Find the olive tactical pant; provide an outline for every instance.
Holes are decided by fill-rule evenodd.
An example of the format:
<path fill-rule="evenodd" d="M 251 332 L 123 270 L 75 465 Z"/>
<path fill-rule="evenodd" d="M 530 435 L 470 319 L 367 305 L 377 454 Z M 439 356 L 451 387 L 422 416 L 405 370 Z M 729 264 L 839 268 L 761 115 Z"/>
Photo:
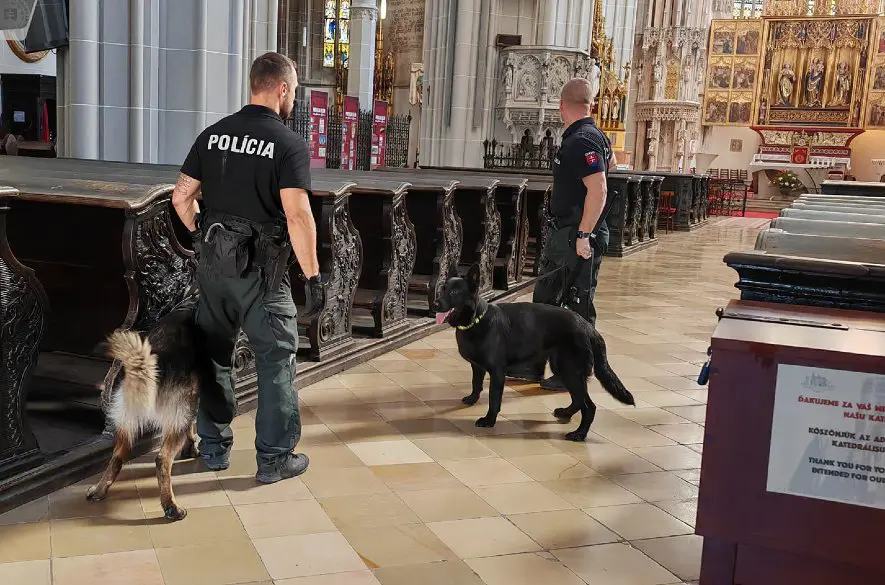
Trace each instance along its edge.
<path fill-rule="evenodd" d="M 571 273 L 579 259 L 576 253 L 576 237 L 577 228 L 573 226 L 565 226 L 551 232 L 540 259 L 538 276 L 533 295 L 533 303 L 559 304 L 560 296 L 566 283 L 570 281 Z M 607 227 L 599 230 L 591 261 L 582 263 L 579 274 L 574 282 L 575 295 L 570 291 L 564 291 L 566 306 L 595 326 L 596 312 L 593 302 L 600 268 L 604 251 L 607 247 L 608 233 Z"/>
<path fill-rule="evenodd" d="M 196 324 L 206 337 L 206 344 L 214 369 L 214 380 L 202 386 L 197 422 L 201 453 L 208 456 L 217 455 L 230 450 L 233 440 L 230 424 L 236 413 L 236 401 L 233 388 L 232 369 L 232 355 L 239 328 L 247 335 L 254 354 L 258 380 L 258 402 L 255 445 L 258 463 L 271 461 L 293 450 L 300 437 L 301 424 L 295 385 L 295 357 L 298 341 L 296 311 L 287 274 L 278 290 L 269 291 L 262 271 L 253 269 L 240 278 L 225 278 L 208 273 L 202 258 L 197 274 L 200 298 L 196 313 Z"/>

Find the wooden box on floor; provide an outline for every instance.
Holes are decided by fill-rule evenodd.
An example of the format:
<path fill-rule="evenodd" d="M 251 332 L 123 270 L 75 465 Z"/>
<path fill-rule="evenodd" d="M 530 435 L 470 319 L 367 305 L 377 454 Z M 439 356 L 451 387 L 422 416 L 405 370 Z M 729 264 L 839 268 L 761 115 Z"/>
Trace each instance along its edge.
<path fill-rule="evenodd" d="M 723 314 L 712 340 L 712 358 L 696 531 L 705 538 L 700 585 L 880 585 L 885 582 L 885 533 L 878 529 L 885 521 L 885 454 L 869 450 L 885 442 L 885 315 L 862 312 L 733 300 Z"/>

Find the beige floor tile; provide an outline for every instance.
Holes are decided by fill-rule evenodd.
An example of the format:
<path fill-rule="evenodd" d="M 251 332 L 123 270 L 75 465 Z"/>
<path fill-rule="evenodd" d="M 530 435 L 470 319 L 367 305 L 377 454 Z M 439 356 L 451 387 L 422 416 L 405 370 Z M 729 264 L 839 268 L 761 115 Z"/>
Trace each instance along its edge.
<path fill-rule="evenodd" d="M 453 487 L 397 492 L 402 500 L 425 522 L 431 522 L 469 519 L 494 516 L 498 514 L 496 510 L 469 488 L 459 485 L 459 487 Z"/>
<path fill-rule="evenodd" d="M 696 379 L 697 377 L 697 373 L 692 377 L 684 377 L 680 375 L 672 376 L 668 376 L 648 377 L 649 381 L 666 389 L 675 391 L 684 390 L 694 390 L 705 389 L 702 387 L 697 385 Z"/>
<path fill-rule="evenodd" d="M 677 476 L 694 485 L 699 487 L 701 471 L 700 469 L 692 469 L 679 471 L 674 472 Z"/>
<path fill-rule="evenodd" d="M 697 499 L 689 499 L 685 500 L 667 500 L 653 503 L 655 505 L 681 521 L 690 526 L 694 527 L 696 522 L 698 503 Z"/>
<path fill-rule="evenodd" d="M 682 418 L 692 422 L 702 424 L 705 422 L 706 412 L 706 404 L 703 404 L 695 406 L 676 406 L 667 408 L 668 411 Z"/>
<path fill-rule="evenodd" d="M 622 486 L 648 502 L 654 502 L 678 499 L 687 499 L 697 497 L 698 488 L 683 480 L 670 472 L 656 472 L 652 473 L 616 476 L 612 479 Z"/>
<path fill-rule="evenodd" d="M 232 451 L 243 450 L 254 454 L 254 449 L 256 436 L 256 432 L 254 426 L 254 420 L 249 419 L 251 424 L 248 426 L 241 426 L 233 428 L 234 439 L 233 440 Z"/>
<path fill-rule="evenodd" d="M 79 518 L 66 520 L 52 520 L 51 525 L 52 557 L 64 557 L 110 553 L 152 548 L 150 532 L 145 520 L 137 520 L 93 518 Z"/>
<path fill-rule="evenodd" d="M 410 344 L 399 350 L 398 353 L 408 359 L 415 360 L 423 360 L 436 359 L 438 355 L 443 353 L 441 350 L 435 349 L 424 343 L 420 342 L 416 344 Z"/>
<path fill-rule="evenodd" d="M 674 440 L 681 444 L 695 444 L 703 442 L 704 434 L 704 428 L 694 423 L 686 423 L 682 424 L 677 424 L 657 425 L 648 428 L 658 433 Z"/>
<path fill-rule="evenodd" d="M 344 536 L 369 569 L 395 566 L 416 565 L 457 559 L 454 554 L 425 524 L 401 524 L 396 526 L 368 527 L 357 528 L 351 527 L 341 530 Z"/>
<path fill-rule="evenodd" d="M 359 405 L 340 405 L 334 406 L 330 405 L 317 407 L 312 408 L 313 411 L 323 424 L 329 425 L 341 423 L 362 422 L 384 422 L 379 414 L 374 411 L 374 405 L 364 404 Z"/>
<path fill-rule="evenodd" d="M 317 501 L 312 500 L 290 501 L 244 505 L 236 506 L 236 512 L 248 536 L 253 539 L 337 531 L 335 525 Z"/>
<path fill-rule="evenodd" d="M 441 461 L 440 464 L 444 467 L 464 484 L 473 488 L 487 486 L 531 481 L 531 478 L 509 462 L 500 458 L 492 457 L 480 459 L 468 459 L 456 461 Z"/>
<path fill-rule="evenodd" d="M 400 361 L 409 360 L 405 356 L 396 351 L 394 351 L 378 356 L 372 360 L 373 362 L 384 361 Z"/>
<path fill-rule="evenodd" d="M 585 513 L 574 510 L 562 510 L 558 511 L 513 515 L 508 517 L 514 524 L 545 549 L 571 548 L 620 541 L 619 536 Z"/>
<path fill-rule="evenodd" d="M 464 559 L 538 551 L 540 546 L 506 519 L 501 517 L 486 518 L 428 523 L 428 526 L 459 558 Z"/>
<path fill-rule="evenodd" d="M 694 534 L 649 540 L 639 541 L 632 544 L 655 561 L 684 581 L 693 581 L 699 579 L 703 538 Z"/>
<path fill-rule="evenodd" d="M 544 486 L 556 493 L 574 506 L 583 507 L 607 506 L 637 503 L 641 501 L 639 497 L 608 479 L 597 477 L 571 479 L 542 482 Z"/>
<path fill-rule="evenodd" d="M 362 400 L 342 384 L 338 387 L 328 388 L 319 388 L 315 386 L 298 391 L 299 399 L 305 404 L 312 408 L 325 406 L 346 405 L 358 405 L 363 404 Z M 385 385 L 391 385 L 391 381 L 387 380 Z M 383 376 L 383 374 L 374 374 L 377 376 Z"/>
<path fill-rule="evenodd" d="M 319 469 L 309 469 L 305 476 L 289 479 L 272 484 L 262 484 L 257 481 L 254 476 L 223 478 L 221 482 L 231 504 L 238 505 L 310 499 L 312 495 L 303 482 L 303 477 L 323 471 Z"/>
<path fill-rule="evenodd" d="M 318 534 L 299 535 L 262 539 L 256 539 L 254 543 L 268 572 L 274 580 L 326 574 L 364 571 L 367 567 L 343 536 L 336 531 Z"/>
<path fill-rule="evenodd" d="M 618 412 L 619 416 L 645 426 L 667 424 L 684 423 L 688 421 L 674 413 L 660 408 L 655 407 L 653 408 L 646 408 L 628 409 Z"/>
<path fill-rule="evenodd" d="M 51 564 L 49 560 L 35 560 L 0 564 L 0 583 L 15 585 L 52 585 Z M 63 582 L 60 574 L 55 582 L 61 585 L 95 585 L 95 581 L 81 581 L 77 582 L 73 581 Z M 150 585 L 163 585 L 161 580 Z"/>
<path fill-rule="evenodd" d="M 570 442 L 562 444 L 562 449 L 571 456 L 577 459 L 601 475 L 608 477 L 631 473 L 643 473 L 655 471 L 659 471 L 658 467 L 645 460 L 626 449 L 591 434 L 585 443 L 576 443 Z"/>
<path fill-rule="evenodd" d="M 641 552 L 626 544 L 616 543 L 571 549 L 552 551 L 566 566 L 590 584 L 619 585 L 661 585 L 679 582 L 677 577 L 656 563 Z"/>
<path fill-rule="evenodd" d="M 207 471 L 188 475 L 172 476 L 172 487 L 177 503 L 185 509 L 189 509 L 202 507 L 227 506 L 230 502 L 224 488 L 214 472 Z M 139 480 L 138 485 L 138 490 L 145 514 L 151 514 L 162 510 L 159 497 L 159 488 L 156 477 Z"/>
<path fill-rule="evenodd" d="M 330 444 L 326 445 L 311 445 L 298 449 L 300 451 L 308 455 L 310 462 L 309 470 L 335 468 L 361 467 L 365 465 L 348 446 L 344 444 Z"/>
<path fill-rule="evenodd" d="M 624 419 L 627 424 L 623 425 L 611 426 L 598 425 L 593 427 L 593 432 L 616 444 L 629 449 L 641 447 L 672 445 L 676 442 L 671 439 L 653 431 L 651 427 L 647 428 L 640 425 Z"/>
<path fill-rule="evenodd" d="M 450 437 L 444 437 L 421 439 L 415 439 L 414 443 L 423 451 L 437 461 L 448 461 L 494 457 L 495 453 L 474 437 L 466 436 L 459 432 L 462 436 Z"/>
<path fill-rule="evenodd" d="M 340 530 L 346 527 L 363 528 L 368 528 L 393 525 L 418 523 L 419 519 L 411 509 L 393 492 L 378 494 L 365 494 L 350 496 L 342 496 L 320 499 L 319 503 Z"/>
<path fill-rule="evenodd" d="M 217 478 L 253 476 L 257 473 L 257 464 L 254 450 L 244 450 L 232 450 L 230 457 L 230 465 L 228 469 L 221 471 L 215 473 Z"/>
<path fill-rule="evenodd" d="M 501 513 L 507 515 L 572 509 L 574 506 L 542 485 L 536 482 L 526 482 L 474 488 L 477 494 Z"/>
<path fill-rule="evenodd" d="M 470 389 L 460 385 L 446 383 L 440 384 L 414 387 L 409 389 L 410 393 L 425 402 L 442 401 L 459 400 L 466 395 L 470 393 Z"/>
<path fill-rule="evenodd" d="M 465 433 L 469 435 L 481 437 L 507 435 L 520 434 L 532 431 L 531 430 L 513 421 L 511 421 L 499 416 L 494 427 L 477 427 L 475 424 L 476 418 L 472 416 L 465 418 L 457 418 L 451 419 L 453 424 Z M 483 409 L 481 416 L 485 416 L 485 409 Z"/>
<path fill-rule="evenodd" d="M 91 502 L 86 499 L 87 490 L 98 477 L 94 477 L 87 481 L 72 485 L 49 495 L 50 509 L 50 518 L 55 519 L 62 519 L 94 517 L 136 520 L 144 518 L 144 514 L 135 481 L 119 481 L 109 490 L 107 498 L 100 502 Z"/>
<path fill-rule="evenodd" d="M 378 404 L 374 406 L 375 410 L 385 421 L 389 422 L 401 420 L 411 420 L 432 418 L 435 414 L 433 410 L 425 404 L 412 397 L 413 401 Z"/>
<path fill-rule="evenodd" d="M 207 544 L 219 542 L 226 542 L 245 541 L 249 538 L 234 508 L 228 506 L 224 507 L 196 508 L 189 511 L 185 521 L 175 522 L 170 522 L 164 519 L 162 513 L 158 512 L 148 518 L 148 523 L 152 542 L 155 548 L 160 548 L 189 545 L 194 543 Z"/>
<path fill-rule="evenodd" d="M 550 481 L 564 479 L 571 479 L 596 476 L 598 474 L 576 459 L 564 453 L 558 453 L 513 457 L 508 457 L 507 460 L 536 481 Z"/>
<path fill-rule="evenodd" d="M 414 363 L 424 369 L 431 372 L 448 372 L 456 370 L 464 370 L 471 372 L 470 364 L 462 359 L 444 358 L 435 358 L 437 359 L 425 360 L 415 360 Z"/>
<path fill-rule="evenodd" d="M 651 405 L 664 408 L 675 406 L 695 406 L 699 404 L 696 400 L 691 399 L 683 394 L 669 390 L 662 390 L 654 392 L 638 392 L 634 394 L 635 398 Z"/>
<path fill-rule="evenodd" d="M 449 421 L 437 418 L 424 418 L 426 419 L 402 420 L 398 420 L 390 421 L 390 424 L 405 436 L 412 440 L 423 439 L 451 437 L 465 437 L 463 432 Z"/>
<path fill-rule="evenodd" d="M 676 363 L 669 363 L 661 364 L 659 367 L 670 372 L 675 375 L 682 376 L 692 376 L 697 378 L 702 367 L 691 363 L 681 362 Z"/>
<path fill-rule="evenodd" d="M 44 520 L 43 522 L 0 526 L 0 563 L 7 563 L 50 559 L 50 522 Z"/>
<path fill-rule="evenodd" d="M 337 374 L 326 378 L 299 390 L 299 396 L 302 392 L 309 391 L 346 388 L 345 387 Z"/>
<path fill-rule="evenodd" d="M 330 428 L 322 424 L 303 425 L 299 446 L 304 445 L 320 445 L 341 443 L 341 441 L 332 431 Z"/>
<path fill-rule="evenodd" d="M 384 374 L 378 373 L 351 374 L 346 373 L 338 375 L 343 385 L 348 388 L 357 388 L 355 387 L 371 388 L 381 386 L 388 386 L 395 385 L 395 381 L 390 377 Z"/>
<path fill-rule="evenodd" d="M 348 446 L 359 459 L 367 466 L 425 463 L 430 463 L 434 460 L 411 441 L 405 439 L 393 441 L 381 441 L 361 443 L 348 443 Z"/>
<path fill-rule="evenodd" d="M 49 496 L 44 496 L 16 508 L 0 515 L 0 526 L 3 526 L 22 523 L 38 522 L 50 519 L 49 506 Z"/>
<path fill-rule="evenodd" d="M 232 543 L 200 544 L 187 546 L 157 549 L 156 552 L 166 585 L 227 585 L 265 581 L 270 577 L 252 543 L 248 542 L 230 542 Z"/>
<path fill-rule="evenodd" d="M 493 451 L 499 456 L 508 459 L 514 457 L 538 455 L 552 455 L 562 453 L 552 442 L 543 439 L 536 435 L 530 434 L 516 434 L 514 435 L 508 435 L 485 437 L 480 438 L 479 441 Z"/>
<path fill-rule="evenodd" d="M 413 372 L 402 372 L 386 374 L 390 379 L 402 387 L 408 389 L 420 386 L 443 384 L 447 382 L 447 380 L 432 372 L 426 371 L 417 371 Z"/>
<path fill-rule="evenodd" d="M 688 447 L 698 453 L 702 455 L 703 453 L 703 444 L 701 443 L 699 444 L 691 444 L 685 445 Z"/>
<path fill-rule="evenodd" d="M 447 382 L 452 383 L 468 383 L 472 381 L 472 372 L 468 369 L 457 369 L 455 370 L 435 372 L 435 374 Z"/>
<path fill-rule="evenodd" d="M 412 464 L 372 466 L 372 472 L 392 490 L 402 491 L 425 490 L 430 489 L 462 486 L 462 484 L 444 468 L 436 463 L 418 463 Z"/>
<path fill-rule="evenodd" d="M 399 431 L 388 423 L 382 421 L 380 422 L 352 422 L 332 424 L 328 426 L 342 442 L 348 443 L 378 441 L 402 440 L 404 438 Z"/>
<path fill-rule="evenodd" d="M 340 469 L 322 469 L 310 470 L 301 478 L 315 498 L 323 498 L 352 495 L 361 495 L 385 493 L 390 489 L 368 468 L 342 468 Z"/>
<path fill-rule="evenodd" d="M 485 585 L 473 571 L 462 561 L 456 560 L 417 565 L 393 567 L 385 567 L 375 570 L 375 576 L 382 585 Z"/>
<path fill-rule="evenodd" d="M 693 528 L 685 524 L 651 504 L 641 503 L 621 506 L 590 508 L 583 510 L 588 514 L 627 540 L 654 538 L 686 534 L 693 532 Z"/>
<path fill-rule="evenodd" d="M 423 362 L 406 359 L 402 355 L 403 359 L 391 360 L 372 360 L 370 363 L 376 370 L 382 373 L 395 373 L 424 371 Z M 393 355 L 399 355 L 394 352 Z"/>
<path fill-rule="evenodd" d="M 417 402 L 419 399 L 413 394 L 399 386 L 394 385 L 386 387 L 356 388 L 350 390 L 367 404 L 377 405 L 381 404 L 407 402 Z M 386 363 L 397 364 L 409 364 L 410 362 L 406 361 L 400 362 L 398 361 L 386 362 Z"/>
<path fill-rule="evenodd" d="M 635 377 L 629 376 L 631 377 L 621 377 L 621 379 L 627 389 L 633 394 L 649 392 L 665 390 L 664 388 L 652 382 L 645 378 Z M 641 348 L 640 351 L 644 351 Z"/>
<path fill-rule="evenodd" d="M 677 470 L 696 469 L 700 467 L 701 463 L 701 456 L 692 450 L 682 445 L 674 445 L 672 446 L 634 448 L 633 452 L 656 465 L 662 469 L 670 471 Z"/>
<path fill-rule="evenodd" d="M 480 577 L 488 585 L 536 585 L 542 583 L 561 585 L 584 585 L 583 581 L 556 559 L 550 559 L 534 553 L 519 554 L 487 558 L 472 559 L 465 561 Z"/>
<path fill-rule="evenodd" d="M 277 580 L 274 585 L 380 585 L 379 582 L 371 572 L 364 571 L 353 572 L 314 576 L 289 579 Z"/>
<path fill-rule="evenodd" d="M 137 551 L 54 559 L 52 563 L 53 585 L 98 585 L 122 583 L 129 585 L 161 585 L 173 583 L 165 580 L 155 550 L 139 550 Z"/>

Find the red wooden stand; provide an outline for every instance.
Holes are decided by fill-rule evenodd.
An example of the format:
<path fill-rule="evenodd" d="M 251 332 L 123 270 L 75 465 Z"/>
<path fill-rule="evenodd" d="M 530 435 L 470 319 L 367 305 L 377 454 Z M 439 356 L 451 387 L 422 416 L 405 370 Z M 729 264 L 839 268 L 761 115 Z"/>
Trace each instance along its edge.
<path fill-rule="evenodd" d="M 696 533 L 705 537 L 700 585 L 885 585 L 885 510 L 766 491 L 777 371 L 780 363 L 885 375 L 885 314 L 734 301 L 727 307 L 713 336 L 711 369 Z M 885 484 L 875 488 L 882 491 L 885 502 Z"/>

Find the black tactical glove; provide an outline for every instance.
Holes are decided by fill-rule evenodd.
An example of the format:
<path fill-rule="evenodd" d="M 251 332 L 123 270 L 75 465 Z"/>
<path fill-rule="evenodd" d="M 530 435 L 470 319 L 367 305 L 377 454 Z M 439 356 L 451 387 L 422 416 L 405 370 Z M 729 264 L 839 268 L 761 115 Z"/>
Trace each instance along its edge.
<path fill-rule="evenodd" d="M 326 297 L 325 286 L 320 275 L 305 279 L 305 295 L 306 299 L 305 310 L 301 317 L 308 318 L 312 317 L 318 314 L 326 304 Z"/>

